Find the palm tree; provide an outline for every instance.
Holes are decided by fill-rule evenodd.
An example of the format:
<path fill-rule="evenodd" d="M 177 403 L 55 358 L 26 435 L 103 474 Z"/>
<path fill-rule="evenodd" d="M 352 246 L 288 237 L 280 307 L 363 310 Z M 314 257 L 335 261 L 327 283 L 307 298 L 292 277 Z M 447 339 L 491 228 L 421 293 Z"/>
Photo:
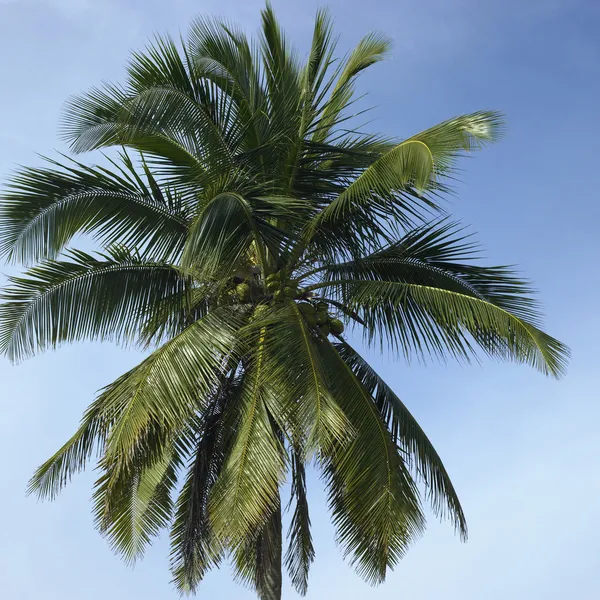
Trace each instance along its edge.
<path fill-rule="evenodd" d="M 308 59 L 301 63 L 282 33 L 270 6 L 264 9 L 257 43 L 226 23 L 198 19 L 180 47 L 165 36 L 131 59 L 125 85 L 105 85 L 69 102 L 63 129 L 74 153 L 118 146 L 99 167 L 66 158 L 16 173 L 2 198 L 0 251 L 10 260 L 30 266 L 24 276 L 11 278 L 2 296 L 0 346 L 16 362 L 38 351 L 81 339 L 110 340 L 151 349 L 146 359 L 103 389 L 87 410 L 75 435 L 33 475 L 29 490 L 50 499 L 98 452 L 101 473 L 94 491 L 96 524 L 115 550 L 132 562 L 164 527 L 170 527 L 172 573 L 178 590 L 193 592 L 208 570 L 230 556 L 237 574 L 264 599 L 280 599 L 284 564 L 297 591 L 305 594 L 313 555 L 305 467 L 313 463 L 322 475 L 340 545 L 361 576 L 374 584 L 382 581 L 424 526 L 422 488 L 435 513 L 449 518 L 463 538 L 467 532 L 464 514 L 447 472 L 433 446 L 401 400 L 343 336 L 345 325 L 364 331 L 366 342 L 396 354 L 467 358 L 477 351 L 526 363 L 553 377 L 563 373 L 568 350 L 540 329 L 538 311 L 529 286 L 506 267 L 484 267 L 475 262 L 477 247 L 461 227 L 444 217 L 440 204 L 459 156 L 496 139 L 503 125 L 497 112 L 479 112 L 454 118 L 402 141 L 362 133 L 352 112 L 356 77 L 387 54 L 389 42 L 381 35 L 368 34 L 343 61 L 334 60 L 335 43 L 329 15 L 318 12 Z M 286 553 L 282 553 L 282 484 L 290 481 L 293 506 Z M 68 248 L 73 237 L 89 233 L 99 248 L 95 254 Z"/>

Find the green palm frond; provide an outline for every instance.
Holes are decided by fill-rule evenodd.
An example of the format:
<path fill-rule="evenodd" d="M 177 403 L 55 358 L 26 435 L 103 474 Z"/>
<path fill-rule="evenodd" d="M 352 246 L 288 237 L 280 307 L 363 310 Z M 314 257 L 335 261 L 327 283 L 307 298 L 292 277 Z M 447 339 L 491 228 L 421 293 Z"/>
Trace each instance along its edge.
<path fill-rule="evenodd" d="M 510 267 L 483 267 L 459 261 L 473 256 L 476 246 L 468 240 L 454 224 L 441 222 L 416 229 L 399 241 L 361 259 L 319 269 L 328 281 L 308 287 L 336 300 L 349 310 L 354 311 L 365 323 L 365 331 L 369 340 L 378 339 L 404 351 L 443 356 L 448 353 L 463 358 L 473 353 L 473 343 L 477 343 L 489 355 L 530 364 L 548 375 L 560 376 L 564 371 L 569 350 L 539 328 L 541 318 L 529 284 L 515 275 Z"/>
<path fill-rule="evenodd" d="M 234 557 L 234 566 L 238 579 L 256 591 L 260 600 L 280 600 L 282 590 L 282 518 L 279 500 L 276 504 L 276 508 L 266 521 L 258 530 L 251 535 L 236 549 Z"/>
<path fill-rule="evenodd" d="M 268 92 L 268 105 L 270 129 L 278 134 L 290 130 L 297 131 L 300 114 L 298 107 L 302 96 L 301 83 L 301 68 L 294 49 L 290 47 L 271 7 L 267 6 L 261 13 L 262 18 L 261 39 L 261 51 L 266 88 Z"/>
<path fill-rule="evenodd" d="M 315 554 L 310 528 L 311 524 L 310 520 L 306 484 L 306 476 L 302 452 L 292 454 L 292 497 L 290 503 L 295 499 L 295 507 L 288 533 L 289 544 L 285 556 L 285 562 L 291 582 L 299 594 L 305 595 L 308 587 L 308 579 L 310 566 L 314 560 Z"/>
<path fill-rule="evenodd" d="M 27 494 L 35 494 L 42 499 L 54 500 L 65 485 L 70 482 L 72 476 L 85 468 L 95 449 L 101 449 L 106 436 L 106 425 L 102 409 L 104 405 L 100 397 L 88 407 L 81 421 L 80 426 L 71 438 L 51 457 L 37 469 L 28 484 Z"/>
<path fill-rule="evenodd" d="M 489 355 L 504 359 L 510 359 L 530 365 L 544 373 L 558 377 L 564 373 L 568 351 L 564 345 L 532 324 L 489 301 L 470 294 L 428 284 L 393 281 L 346 280 L 343 284 L 344 304 L 356 311 L 366 323 L 368 340 L 384 340 L 394 347 L 403 349 L 407 355 L 411 350 L 421 355 L 432 354 L 443 356 L 448 353 L 459 358 L 466 358 L 473 353 L 472 342 L 476 343 Z"/>
<path fill-rule="evenodd" d="M 307 232 L 310 239 L 322 227 L 329 232 L 341 222 L 360 218 L 365 212 L 378 211 L 385 217 L 393 219 L 406 226 L 411 226 L 413 218 L 418 218 L 436 208 L 436 202 L 420 193 L 435 190 L 436 177 L 447 174 L 448 170 L 462 151 L 474 150 L 486 142 L 496 140 L 502 125 L 501 116 L 495 112 L 479 112 L 454 118 L 401 142 L 380 156 L 310 223 Z"/>
<path fill-rule="evenodd" d="M 168 190 L 163 192 L 150 172 L 145 172 L 146 182 L 139 176 L 130 158 L 124 155 L 115 173 L 100 167 L 89 167 L 75 161 L 62 163 L 47 161 L 53 168 L 23 169 L 10 181 L 0 209 L 0 253 L 12 260 L 27 263 L 47 258 L 54 259 L 77 233 L 92 233 L 101 244 L 114 244 L 118 242 L 133 248 L 145 248 L 158 256 L 171 256 L 182 250 L 189 219 L 179 199 Z"/>
<path fill-rule="evenodd" d="M 386 426 L 373 399 L 329 340 L 324 340 L 320 348 L 323 363 L 329 376 L 332 392 L 356 431 L 350 443 L 323 457 L 324 473 L 329 492 L 329 501 L 338 535 L 338 540 L 362 577 L 373 583 L 384 581 L 388 570 L 396 565 L 414 539 L 419 536 L 424 526 L 418 491 L 405 463 Z"/>
<path fill-rule="evenodd" d="M 264 269 L 267 249 L 276 257 L 288 242 L 288 234 L 280 228 L 270 223 L 262 214 L 287 217 L 294 208 L 282 206 L 278 198 L 269 198 L 265 197 L 250 201 L 239 193 L 225 192 L 213 197 L 202 210 L 192 224 L 181 261 L 184 266 L 192 267 L 200 265 L 198 276 L 205 280 L 221 277 L 236 267 L 252 245 L 260 267 Z M 301 202 L 294 202 L 291 207 L 301 206 Z"/>
<path fill-rule="evenodd" d="M 335 444 L 342 444 L 352 430 L 347 418 L 332 395 L 327 382 L 327 377 L 319 356 L 319 339 L 309 324 L 310 316 L 304 314 L 296 303 L 289 301 L 280 309 L 269 312 L 254 327 L 258 327 L 263 323 L 268 324 L 263 344 L 264 350 L 263 376 L 265 384 L 274 389 L 267 402 L 273 413 L 283 415 L 280 424 L 290 431 L 304 432 L 302 444 L 306 460 L 320 449 L 329 449 Z"/>
<path fill-rule="evenodd" d="M 350 367 L 367 392 L 373 397 L 382 418 L 390 431 L 393 440 L 410 459 L 410 463 L 417 479 L 424 483 L 435 514 L 441 517 L 449 516 L 462 537 L 466 540 L 467 532 L 466 519 L 458 497 L 447 472 L 436 450 L 403 402 L 365 360 L 347 342 L 339 342 L 334 344 L 341 357 Z"/>
<path fill-rule="evenodd" d="M 179 462 L 167 445 L 159 455 L 149 460 L 145 447 L 138 450 L 142 453 L 140 464 L 133 464 L 124 469 L 116 463 L 101 463 L 105 470 L 97 482 L 93 500 L 96 525 L 100 532 L 109 540 L 111 547 L 131 564 L 141 557 L 150 542 L 170 522 L 173 508 L 173 504 L 171 495 L 176 485 L 176 472 Z"/>
<path fill-rule="evenodd" d="M 261 146 L 268 137 L 267 96 L 262 84 L 262 77 L 259 71 L 259 50 L 251 44 L 243 32 L 231 24 L 204 18 L 194 20 L 189 33 L 186 54 L 192 70 L 203 75 L 208 80 L 219 87 L 222 92 L 227 93 L 235 104 L 240 121 L 246 124 L 246 135 L 243 146 L 246 151 Z"/>
<path fill-rule="evenodd" d="M 510 266 L 481 266 L 473 263 L 479 253 L 478 245 L 464 231 L 458 224 L 442 220 L 414 229 L 396 242 L 390 244 L 365 257 L 344 263 L 327 266 L 320 270 L 324 278 L 337 284 L 346 279 L 359 279 L 367 281 L 389 281 L 428 285 L 473 296 L 490 302 L 534 324 L 541 323 L 538 303 L 533 297 L 534 291 L 527 282 L 517 276 Z"/>
<path fill-rule="evenodd" d="M 201 270 L 200 276 L 206 280 L 216 276 L 222 271 L 228 272 L 234 269 L 248 250 L 253 241 L 262 244 L 262 240 L 257 233 L 256 227 L 251 208 L 246 200 L 238 194 L 232 193 L 224 193 L 217 196 L 210 201 L 195 220 L 191 228 L 190 233 L 182 259 L 184 265 L 192 266 L 200 262 Z"/>
<path fill-rule="evenodd" d="M 194 592 L 208 569 L 219 564 L 224 552 L 223 542 L 215 534 L 211 526 L 208 510 L 208 500 L 210 492 L 220 473 L 226 453 L 228 437 L 223 416 L 228 403 L 235 402 L 234 396 L 239 392 L 239 379 L 235 379 L 235 371 L 227 377 L 204 416 L 198 430 L 196 444 L 183 487 L 177 500 L 173 522 L 171 528 L 171 568 L 175 585 L 180 592 L 187 593 Z"/>
<path fill-rule="evenodd" d="M 237 419 L 231 449 L 209 499 L 209 511 L 212 526 L 219 537 L 226 539 L 233 548 L 243 545 L 248 536 L 259 529 L 276 509 L 279 495 L 278 490 L 285 477 L 286 461 L 283 445 L 275 430 L 275 425 L 268 409 L 263 371 L 265 362 L 263 346 L 265 333 L 261 333 L 245 374 L 237 405 L 233 409 Z"/>
<path fill-rule="evenodd" d="M 229 307 L 222 307 L 211 312 L 155 351 L 139 365 L 122 376 L 101 392 L 105 402 L 117 415 L 106 439 L 105 458 L 126 464 L 141 437 L 155 426 L 160 426 L 163 436 L 170 431 L 176 433 L 199 411 L 204 409 L 211 395 L 218 386 L 223 368 L 237 353 L 243 352 L 236 334 L 243 325 L 247 314 Z"/>
<path fill-rule="evenodd" d="M 67 255 L 68 260 L 50 261 L 29 270 L 25 277 L 11 277 L 7 288 L 2 293 L 3 304 L 0 308 L 0 321 L 1 325 L 0 348 L 14 361 L 19 361 L 38 350 L 55 347 L 61 343 L 84 339 L 110 339 L 121 342 L 133 342 L 140 326 L 166 296 L 185 297 L 190 281 L 179 269 L 166 263 L 145 261 L 122 250 L 107 255 L 95 257 L 81 251 L 71 250 Z"/>
<path fill-rule="evenodd" d="M 121 127 L 115 122 L 115 118 L 126 104 L 128 100 L 127 92 L 122 85 L 110 84 L 105 84 L 100 87 L 93 88 L 84 95 L 70 98 L 63 113 L 61 127 L 61 133 L 64 140 L 69 144 L 72 151 L 76 153 L 81 153 L 108 146 L 120 144 L 119 135 Z M 177 155 L 178 160 L 183 156 Z"/>
<path fill-rule="evenodd" d="M 317 97 L 317 105 L 321 106 L 319 119 L 315 125 L 312 141 L 318 143 L 326 141 L 335 127 L 339 122 L 343 112 L 351 102 L 354 94 L 354 84 L 358 75 L 367 68 L 383 60 L 389 52 L 391 44 L 389 38 L 377 33 L 370 33 L 364 37 L 349 55 L 342 67 L 336 71 L 329 85 L 325 86 L 321 95 Z M 332 88 L 329 98 L 324 95 Z"/>

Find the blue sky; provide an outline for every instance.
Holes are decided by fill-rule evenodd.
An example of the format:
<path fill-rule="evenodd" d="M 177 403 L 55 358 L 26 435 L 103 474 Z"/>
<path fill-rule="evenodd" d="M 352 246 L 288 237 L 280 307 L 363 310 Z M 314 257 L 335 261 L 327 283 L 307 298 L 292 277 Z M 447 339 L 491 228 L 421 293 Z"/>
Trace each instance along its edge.
<path fill-rule="evenodd" d="M 549 332 L 571 345 L 573 357 L 567 378 L 556 383 L 525 367 L 484 361 L 481 365 L 407 365 L 391 356 L 371 358 L 420 420 L 446 462 L 469 518 L 470 541 L 462 545 L 449 526 L 432 520 L 426 533 L 381 587 L 373 589 L 362 583 L 343 561 L 335 544 L 318 479 L 310 479 L 317 554 L 307 598 L 445 600 L 556 600 L 600 597 L 600 521 L 598 514 L 600 445 L 596 340 L 600 339 L 597 299 L 600 289 L 597 272 L 599 204 L 594 179 L 599 131 L 597 105 L 600 92 L 600 5 L 592 0 L 370 0 L 336 0 L 329 3 L 341 34 L 340 49 L 346 49 L 370 29 L 382 30 L 396 41 L 392 59 L 372 70 L 361 84 L 375 108 L 372 129 L 403 137 L 450 116 L 483 108 L 501 109 L 508 117 L 506 140 L 463 162 L 464 171 L 451 210 L 477 231 L 491 263 L 517 263 L 542 292 Z M 43 355 L 16 367 L 0 358 L 2 389 L 0 407 L 2 474 L 0 554 L 0 596 L 9 600 L 177 599 L 168 582 L 167 546 L 159 541 L 133 570 L 120 562 L 94 530 L 89 503 L 94 472 L 77 477 L 57 502 L 40 504 L 25 495 L 26 482 L 34 468 L 69 436 L 95 391 L 134 364 L 140 356 L 105 345 L 81 344 Z M 101 81 L 121 79 L 128 54 L 156 31 L 179 32 L 199 13 L 231 17 L 250 31 L 256 28 L 261 1 L 49 0 L 0 0 L 0 181 L 18 164 L 36 164 L 37 154 L 63 149 L 56 132 L 63 100 Z M 323 3 L 277 1 L 273 3 L 289 34 L 300 47 L 306 46 L 315 9 Z M 233 583 L 227 567 L 207 577 L 199 597 L 253 598 L 249 592 Z"/>

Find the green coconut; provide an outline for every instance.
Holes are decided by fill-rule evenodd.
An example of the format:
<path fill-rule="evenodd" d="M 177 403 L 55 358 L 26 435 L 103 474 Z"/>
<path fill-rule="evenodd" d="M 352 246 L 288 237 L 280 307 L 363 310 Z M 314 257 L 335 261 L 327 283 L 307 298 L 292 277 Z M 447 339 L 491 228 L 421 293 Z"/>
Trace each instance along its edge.
<path fill-rule="evenodd" d="M 282 291 L 284 290 L 276 290 L 274 294 L 274 298 L 277 302 L 281 302 L 285 300 L 285 293 Z"/>
<path fill-rule="evenodd" d="M 326 312 L 327 312 L 328 308 L 329 308 L 329 304 L 325 302 L 318 302 L 316 305 L 317 311 Z"/>
<path fill-rule="evenodd" d="M 249 285 L 245 283 L 241 283 L 236 286 L 236 292 L 240 298 L 242 300 L 246 300 L 250 298 L 251 294 L 251 289 Z"/>
<path fill-rule="evenodd" d="M 269 283 L 274 281 L 278 281 L 278 275 L 275 273 L 270 273 L 266 278 L 266 282 Z"/>
<path fill-rule="evenodd" d="M 327 336 L 330 334 L 331 330 L 329 323 L 323 323 L 325 324 L 321 324 L 319 327 L 320 332 L 325 336 Z"/>
<path fill-rule="evenodd" d="M 256 307 L 254 311 L 254 315 L 253 315 L 255 319 L 259 319 L 263 317 L 265 312 L 268 310 L 268 306 L 265 304 L 261 304 L 257 306 Z"/>
<path fill-rule="evenodd" d="M 302 302 L 298 304 L 298 309 L 305 315 L 309 315 L 314 316 L 316 312 L 316 310 L 315 306 L 309 303 L 306 302 Z"/>
<path fill-rule="evenodd" d="M 270 281 L 272 282 L 268 282 L 266 287 L 269 292 L 275 292 L 275 291 L 280 289 L 281 285 L 278 281 Z"/>
<path fill-rule="evenodd" d="M 321 310 L 317 310 L 316 315 L 316 322 L 318 325 L 322 325 L 327 323 L 329 318 L 327 312 Z"/>
<path fill-rule="evenodd" d="M 305 313 L 304 318 L 307 323 L 309 327 L 314 329 L 317 325 L 316 319 L 314 314 L 306 314 Z"/>
<path fill-rule="evenodd" d="M 287 298 L 294 299 L 298 297 L 298 291 L 296 287 L 293 287 L 289 286 L 284 288 L 284 292 Z"/>
<path fill-rule="evenodd" d="M 344 325 L 342 321 L 338 319 L 332 319 L 329 321 L 329 325 L 332 333 L 336 335 L 341 335 L 345 329 Z"/>

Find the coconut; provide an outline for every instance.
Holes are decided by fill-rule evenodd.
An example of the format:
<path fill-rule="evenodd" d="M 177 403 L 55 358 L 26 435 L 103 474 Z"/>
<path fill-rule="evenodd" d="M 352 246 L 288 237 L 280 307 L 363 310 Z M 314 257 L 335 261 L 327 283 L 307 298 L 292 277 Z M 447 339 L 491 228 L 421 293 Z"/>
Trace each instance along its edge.
<path fill-rule="evenodd" d="M 336 335 L 341 335 L 345 329 L 344 325 L 342 321 L 338 319 L 331 319 L 329 322 L 330 328 L 332 333 Z"/>
<path fill-rule="evenodd" d="M 275 273 L 270 273 L 266 278 L 266 282 L 269 283 L 273 281 L 278 281 L 278 275 Z"/>
<path fill-rule="evenodd" d="M 314 329 L 317 325 L 316 319 L 314 314 L 306 314 L 305 313 L 304 318 L 307 323 L 309 327 Z"/>
<path fill-rule="evenodd" d="M 330 333 L 331 329 L 329 323 L 325 323 L 319 326 L 320 333 L 321 332 L 324 336 L 328 336 Z"/>
<path fill-rule="evenodd" d="M 280 289 L 280 283 L 277 281 L 270 281 L 272 282 L 268 282 L 266 287 L 269 292 L 274 292 L 279 289 Z"/>
<path fill-rule="evenodd" d="M 316 312 L 316 308 L 312 304 L 305 302 L 300 302 L 302 303 L 298 303 L 298 309 L 305 315 L 309 315 L 314 316 Z"/>
<path fill-rule="evenodd" d="M 274 299 L 279 302 L 280 302 L 284 301 L 285 297 L 285 295 L 283 291 L 281 290 L 276 290 L 274 294 Z"/>
<path fill-rule="evenodd" d="M 250 298 L 251 294 L 251 289 L 249 285 L 245 283 L 241 283 L 236 286 L 236 292 L 240 298 L 242 300 L 246 300 Z"/>
<path fill-rule="evenodd" d="M 254 315 L 253 315 L 255 319 L 259 319 L 263 317 L 265 312 L 268 310 L 268 306 L 265 304 L 261 304 L 257 306 L 256 307 L 254 311 Z"/>
<path fill-rule="evenodd" d="M 298 296 L 297 289 L 298 288 L 288 286 L 284 288 L 284 292 L 287 298 L 294 299 Z"/>
<path fill-rule="evenodd" d="M 329 305 L 327 302 L 321 302 L 323 301 L 316 303 L 316 307 L 318 311 L 327 312 Z"/>
<path fill-rule="evenodd" d="M 328 322 L 328 316 L 327 312 L 319 310 L 317 310 L 316 315 L 316 321 L 319 326 Z"/>

